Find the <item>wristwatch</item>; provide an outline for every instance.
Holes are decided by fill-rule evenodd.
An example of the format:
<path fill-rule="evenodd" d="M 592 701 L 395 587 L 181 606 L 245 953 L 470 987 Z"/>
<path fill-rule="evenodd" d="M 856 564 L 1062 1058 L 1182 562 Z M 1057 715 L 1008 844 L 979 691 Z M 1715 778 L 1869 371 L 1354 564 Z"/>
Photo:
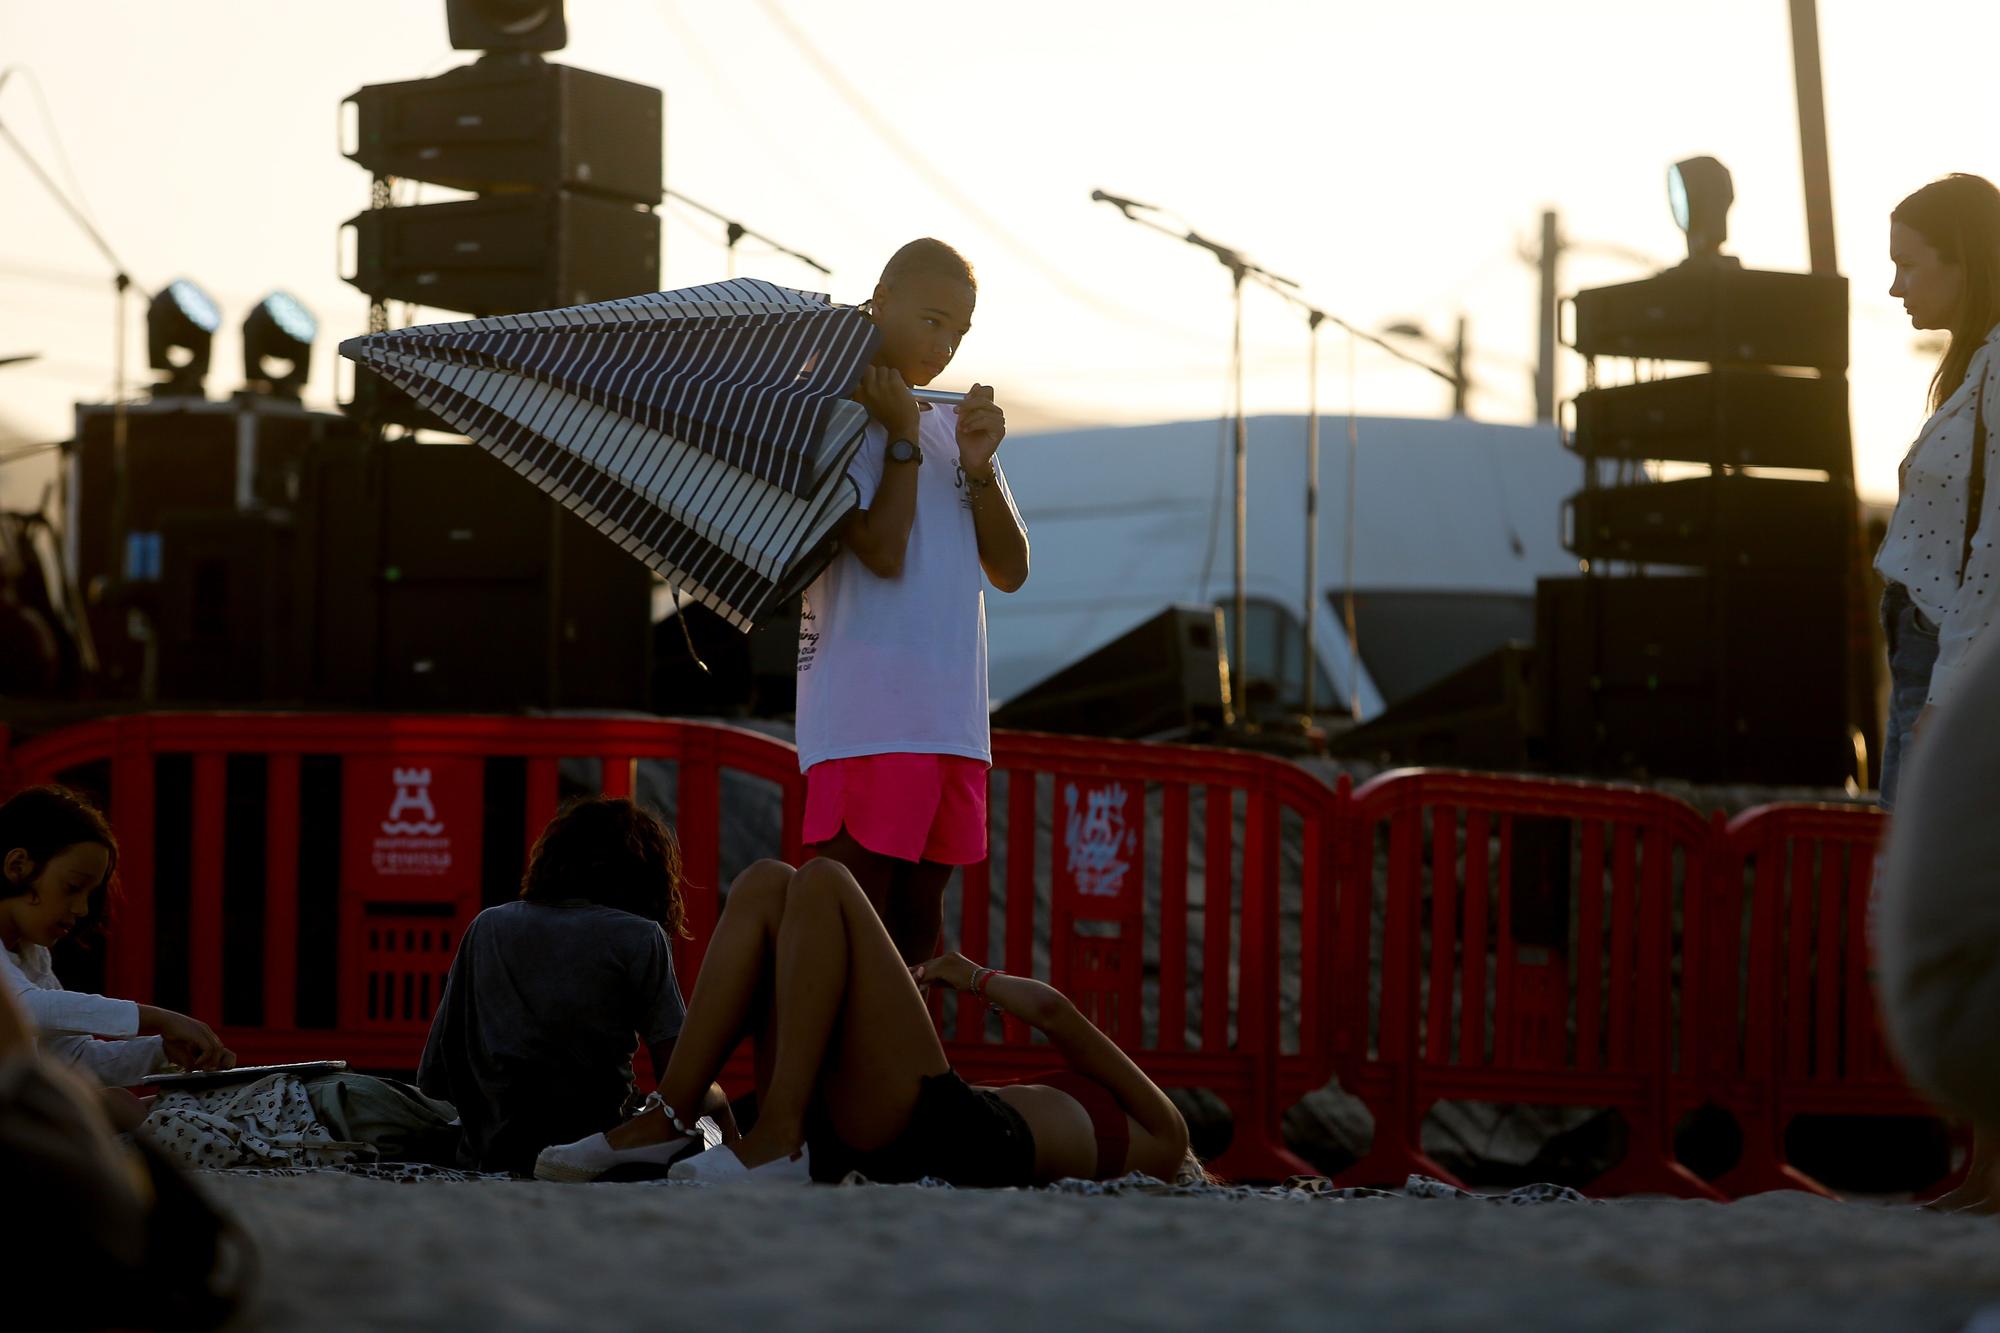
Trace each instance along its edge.
<path fill-rule="evenodd" d="M 886 460 L 895 463 L 915 463 L 920 466 L 923 460 L 920 446 L 906 438 L 898 438 L 889 443 L 886 450 Z"/>

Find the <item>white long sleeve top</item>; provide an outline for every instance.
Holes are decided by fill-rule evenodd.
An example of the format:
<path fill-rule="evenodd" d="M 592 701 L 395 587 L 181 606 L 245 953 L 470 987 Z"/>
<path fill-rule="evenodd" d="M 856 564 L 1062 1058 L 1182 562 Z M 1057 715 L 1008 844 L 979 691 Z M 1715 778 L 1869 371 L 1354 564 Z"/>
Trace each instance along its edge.
<path fill-rule="evenodd" d="M 138 1036 L 139 1008 L 136 1002 L 65 990 L 54 974 L 48 949 L 25 941 L 17 951 L 0 948 L 0 984 L 26 1012 L 41 1048 L 57 1058 L 88 1071 L 107 1087 L 125 1087 L 156 1071 L 166 1062 L 161 1036 Z"/>
<path fill-rule="evenodd" d="M 1965 380 L 1926 423 L 1901 464 L 1898 501 L 1874 564 L 1885 579 L 1904 585 L 1916 607 L 1939 628 L 1939 649 L 1926 702 L 1938 706 L 1951 696 L 1978 640 L 1994 619 L 2000 600 L 2000 326 L 1996 326 L 1971 358 Z M 1966 532 L 1973 450 L 1985 450 L 1983 499 L 1972 523 L 1968 557 Z M 1976 441 L 1976 421 L 1983 411 L 1986 438 Z"/>

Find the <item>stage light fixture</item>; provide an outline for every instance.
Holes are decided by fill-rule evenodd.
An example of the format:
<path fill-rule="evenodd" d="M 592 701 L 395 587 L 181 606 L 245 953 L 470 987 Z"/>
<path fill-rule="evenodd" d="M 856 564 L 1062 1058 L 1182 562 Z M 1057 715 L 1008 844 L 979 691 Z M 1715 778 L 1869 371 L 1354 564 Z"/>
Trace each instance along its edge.
<path fill-rule="evenodd" d="M 1717 257 L 1727 236 L 1727 216 L 1734 199 L 1732 178 L 1727 168 L 1715 157 L 1701 156 L 1680 161 L 1670 168 L 1668 184 L 1669 199 L 1676 225 L 1686 234 L 1690 259 Z"/>
<path fill-rule="evenodd" d="M 219 329 L 221 315 L 218 306 L 207 293 L 188 279 L 177 279 L 159 292 L 150 303 L 147 315 L 149 365 L 166 377 L 156 391 L 170 395 L 199 394 L 209 366 L 213 334 Z"/>
<path fill-rule="evenodd" d="M 271 292 L 256 307 L 242 325 L 245 382 L 254 390 L 297 397 L 308 377 L 311 348 L 318 329 L 314 316 L 296 298 L 281 290 Z M 273 362 L 286 363 L 281 371 L 274 371 Z"/>
<path fill-rule="evenodd" d="M 532 53 L 560 50 L 568 43 L 563 0 L 447 0 L 448 31 L 452 48 L 460 50 L 521 52 Z"/>

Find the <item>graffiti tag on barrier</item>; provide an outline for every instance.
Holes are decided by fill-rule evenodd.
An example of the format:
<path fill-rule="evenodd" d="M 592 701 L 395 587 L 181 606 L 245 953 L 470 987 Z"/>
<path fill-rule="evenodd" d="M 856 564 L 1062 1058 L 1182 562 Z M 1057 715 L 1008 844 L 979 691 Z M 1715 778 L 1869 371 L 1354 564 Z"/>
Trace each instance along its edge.
<path fill-rule="evenodd" d="M 1137 830 L 1128 826 L 1126 811 L 1130 791 L 1124 783 L 1107 783 L 1080 790 L 1074 781 L 1065 785 L 1067 868 L 1080 896 L 1115 897 L 1121 893 L 1132 864 L 1128 859 L 1137 847 Z"/>

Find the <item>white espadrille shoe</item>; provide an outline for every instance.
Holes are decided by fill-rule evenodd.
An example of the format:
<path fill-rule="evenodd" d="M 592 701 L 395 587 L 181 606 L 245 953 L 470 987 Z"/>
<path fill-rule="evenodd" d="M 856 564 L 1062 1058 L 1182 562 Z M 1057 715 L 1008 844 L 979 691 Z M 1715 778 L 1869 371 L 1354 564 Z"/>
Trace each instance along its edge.
<path fill-rule="evenodd" d="M 809 1152 L 803 1146 L 796 1156 L 777 1159 L 754 1168 L 746 1167 L 731 1147 L 719 1146 L 676 1162 L 669 1170 L 668 1179 L 676 1181 L 721 1185 L 799 1185 L 812 1183 Z"/>
<path fill-rule="evenodd" d="M 655 1178 L 669 1173 L 674 1163 L 720 1144 L 720 1129 L 708 1116 L 697 1120 L 692 1134 L 676 1136 L 660 1143 L 622 1149 L 612 1147 L 602 1132 L 570 1144 L 556 1145 L 543 1149 L 536 1159 L 534 1174 L 538 1180 L 572 1183 L 596 1181 L 610 1175 L 632 1179 Z"/>

